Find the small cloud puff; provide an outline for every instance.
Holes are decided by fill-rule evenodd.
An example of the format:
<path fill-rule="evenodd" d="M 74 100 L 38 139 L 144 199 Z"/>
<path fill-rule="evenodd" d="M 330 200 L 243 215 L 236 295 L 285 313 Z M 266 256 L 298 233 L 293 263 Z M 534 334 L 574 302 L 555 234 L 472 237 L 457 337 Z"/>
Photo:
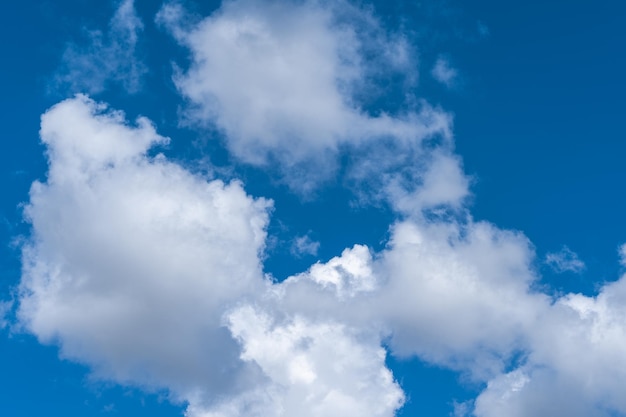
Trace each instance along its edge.
<path fill-rule="evenodd" d="M 442 57 L 439 57 L 431 71 L 433 78 L 444 85 L 449 88 L 453 87 L 458 77 L 458 71 L 454 68 L 453 68 L 448 60 Z"/>
<path fill-rule="evenodd" d="M 552 268 L 553 271 L 557 273 L 571 272 L 576 273 L 581 273 L 586 267 L 584 262 L 579 259 L 578 255 L 566 246 L 563 246 L 561 250 L 557 252 L 549 253 L 546 256 L 545 263 Z"/>
<path fill-rule="evenodd" d="M 320 246 L 320 242 L 314 240 L 308 235 L 299 236 L 294 239 L 290 250 L 291 254 L 295 256 L 300 257 L 307 255 L 316 256 L 318 252 Z"/>

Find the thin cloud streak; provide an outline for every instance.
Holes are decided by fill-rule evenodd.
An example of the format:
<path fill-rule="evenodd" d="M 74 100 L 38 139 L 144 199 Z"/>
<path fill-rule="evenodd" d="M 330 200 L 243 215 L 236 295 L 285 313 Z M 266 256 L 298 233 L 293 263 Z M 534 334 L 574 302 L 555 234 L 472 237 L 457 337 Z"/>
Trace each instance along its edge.
<path fill-rule="evenodd" d="M 138 55 L 138 49 L 139 37 L 144 27 L 143 23 L 136 13 L 133 0 L 123 0 L 118 6 L 106 32 L 99 30 L 87 30 L 88 45 L 81 45 L 73 43 L 68 45 L 63 55 L 61 65 L 52 83 L 52 89 L 60 92 L 97 94 L 103 92 L 112 84 L 118 84 L 131 94 L 137 93 L 141 89 L 143 76 L 149 71 Z"/>

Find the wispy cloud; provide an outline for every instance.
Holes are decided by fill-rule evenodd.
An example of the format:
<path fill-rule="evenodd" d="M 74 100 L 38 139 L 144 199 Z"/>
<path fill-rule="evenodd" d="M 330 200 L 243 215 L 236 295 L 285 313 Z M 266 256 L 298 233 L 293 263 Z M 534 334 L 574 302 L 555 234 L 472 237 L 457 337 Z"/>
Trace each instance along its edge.
<path fill-rule="evenodd" d="M 458 77 L 458 71 L 454 68 L 453 68 L 448 60 L 442 57 L 439 57 L 436 62 L 431 71 L 431 74 L 435 80 L 445 85 L 449 88 L 454 86 L 456 81 Z"/>
<path fill-rule="evenodd" d="M 300 257 L 305 255 L 316 256 L 320 246 L 320 242 L 314 240 L 308 235 L 298 236 L 293 240 L 291 248 L 291 252 L 293 256 Z"/>
<path fill-rule="evenodd" d="M 570 272 L 577 273 L 581 273 L 585 268 L 585 263 L 579 259 L 578 255 L 566 246 L 563 246 L 560 251 L 546 254 L 545 263 L 558 273 Z"/>
<path fill-rule="evenodd" d="M 86 30 L 87 45 L 80 45 L 75 43 L 69 44 L 63 55 L 62 63 L 54 79 L 54 88 L 72 93 L 82 92 L 92 94 L 101 93 L 110 83 L 116 83 L 120 85 L 129 93 L 136 93 L 141 87 L 143 75 L 147 72 L 147 68 L 138 56 L 138 45 L 139 35 L 143 29 L 143 23 L 136 13 L 134 6 L 134 0 L 123 0 L 118 6 L 106 32 L 99 30 Z"/>

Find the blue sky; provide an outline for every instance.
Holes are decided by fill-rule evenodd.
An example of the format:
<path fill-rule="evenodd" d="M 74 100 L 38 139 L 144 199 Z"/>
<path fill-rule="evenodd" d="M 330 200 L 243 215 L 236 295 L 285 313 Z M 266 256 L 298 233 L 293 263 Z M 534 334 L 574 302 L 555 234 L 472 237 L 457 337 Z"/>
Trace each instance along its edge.
<path fill-rule="evenodd" d="M 3 41 L 0 161 L 0 414 L 10 416 L 177 416 L 200 417 L 271 416 L 625 416 L 626 322 L 626 240 L 623 155 L 626 147 L 624 126 L 626 7 L 614 1 L 524 2 L 509 4 L 491 1 L 351 2 L 299 1 L 160 2 L 156 1 L 89 2 L 71 0 L 11 3 L 0 16 Z"/>

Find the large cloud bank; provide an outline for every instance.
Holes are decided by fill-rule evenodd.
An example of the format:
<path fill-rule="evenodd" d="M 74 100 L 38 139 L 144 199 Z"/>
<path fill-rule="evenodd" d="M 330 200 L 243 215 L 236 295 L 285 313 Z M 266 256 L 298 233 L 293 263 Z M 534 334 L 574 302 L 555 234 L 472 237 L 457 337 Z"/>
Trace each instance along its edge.
<path fill-rule="evenodd" d="M 59 344 L 63 356 L 89 365 L 98 377 L 151 389 L 168 389 L 173 399 L 187 403 L 187 417 L 299 416 L 394 417 L 406 396 L 385 363 L 386 355 L 411 356 L 458 371 L 485 387 L 475 400 L 457 408 L 477 417 L 585 416 L 604 417 L 626 414 L 623 392 L 626 376 L 626 277 L 602 287 L 596 297 L 568 294 L 554 298 L 538 291 L 533 247 L 524 235 L 471 219 L 463 204 L 469 183 L 454 152 L 448 116 L 428 104 L 401 113 L 373 115 L 358 107 L 357 92 L 375 78 L 380 62 L 365 52 L 363 42 L 375 40 L 374 52 L 393 48 L 392 71 L 405 71 L 415 63 L 402 39 L 383 33 L 372 14 L 343 3 L 330 6 L 321 2 L 270 2 L 262 7 L 246 1 L 229 1 L 209 17 L 189 25 L 180 6 L 166 5 L 158 17 L 192 53 L 191 67 L 175 78 L 183 95 L 194 105 L 187 116 L 223 130 L 227 148 L 244 162 L 260 166 L 275 160 L 294 187 L 308 187 L 308 180 L 295 175 L 307 166 L 348 151 L 362 159 L 350 175 L 380 179 L 381 192 L 398 215 L 385 248 L 378 253 L 360 243 L 277 284 L 263 270 L 263 260 L 272 201 L 248 195 L 240 182 L 227 183 L 190 172 L 157 151 L 168 142 L 145 117 L 130 124 L 123 114 L 80 94 L 56 105 L 43 114 L 40 133 L 50 162 L 46 181 L 33 183 L 25 212 L 33 232 L 23 249 L 23 271 L 19 294 L 18 323 L 45 343 Z M 408 160 L 384 151 L 401 150 Z"/>

